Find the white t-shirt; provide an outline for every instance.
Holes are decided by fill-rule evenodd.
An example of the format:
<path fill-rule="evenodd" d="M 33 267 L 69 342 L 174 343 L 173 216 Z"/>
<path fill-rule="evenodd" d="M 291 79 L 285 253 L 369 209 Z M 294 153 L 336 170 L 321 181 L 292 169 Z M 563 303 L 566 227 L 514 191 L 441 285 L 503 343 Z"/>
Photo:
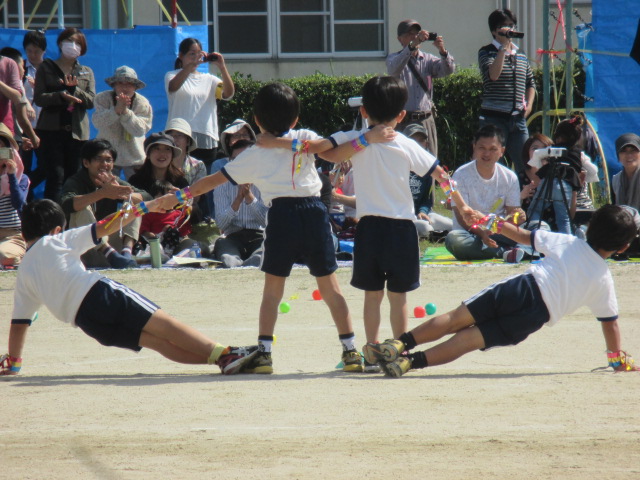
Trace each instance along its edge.
<path fill-rule="evenodd" d="M 21 261 L 17 276 L 14 298 L 13 319 L 31 319 L 42 305 L 46 306 L 57 319 L 74 325 L 77 312 L 86 295 L 93 285 L 103 277 L 95 272 L 88 272 L 80 260 L 81 255 L 95 246 L 97 241 L 92 231 L 93 225 L 87 225 L 52 236 L 44 236 L 28 249 Z"/>
<path fill-rule="evenodd" d="M 189 122 L 192 131 L 207 135 L 218 141 L 217 109 L 216 100 L 216 88 L 223 82 L 220 78 L 208 73 L 191 73 L 179 89 L 174 92 L 169 93 L 169 83 L 177 74 L 180 70 L 169 71 L 165 76 L 165 88 L 168 98 L 169 108 L 167 122 L 175 118 L 182 118 Z"/>
<path fill-rule="evenodd" d="M 469 207 L 486 214 L 493 213 L 502 217 L 506 216 L 506 207 L 520 207 L 520 191 L 518 179 L 514 172 L 500 164 L 496 164 L 493 176 L 489 179 L 484 179 L 478 172 L 475 159 L 458 168 L 451 177 L 456 181 L 458 190 Z M 453 229 L 458 231 L 462 229 L 454 214 L 453 221 Z"/>
<path fill-rule="evenodd" d="M 319 196 L 322 187 L 322 183 L 315 167 L 315 159 L 313 155 L 296 155 L 289 149 L 278 148 L 270 149 L 253 146 L 245 150 L 232 161 L 226 164 L 221 170 L 226 177 L 236 184 L 252 183 L 260 190 L 264 204 L 270 206 L 273 199 L 280 197 L 300 197 Z M 301 129 L 302 130 L 291 130 L 282 136 L 285 138 L 304 140 L 314 140 L 322 138 L 313 131 Z"/>
<path fill-rule="evenodd" d="M 422 177 L 434 169 L 438 162 L 434 156 L 422 148 L 414 141 L 399 133 L 392 142 L 371 144 L 362 151 L 353 155 L 351 159 L 353 167 L 356 203 L 356 209 L 358 218 L 368 215 L 380 216 L 395 219 L 415 220 L 413 199 L 409 185 L 411 171 Z M 340 132 L 331 135 L 338 145 L 355 139 L 368 130 Z"/>
<path fill-rule="evenodd" d="M 532 266 L 527 272 L 534 276 L 550 314 L 549 326 L 555 324 L 560 318 L 573 312 L 581 306 L 587 306 L 598 319 L 615 319 L 619 315 L 613 280 L 605 260 L 592 249 L 585 241 L 574 236 L 552 232 L 537 230 L 532 235 L 535 249 L 546 256 L 541 262 Z"/>

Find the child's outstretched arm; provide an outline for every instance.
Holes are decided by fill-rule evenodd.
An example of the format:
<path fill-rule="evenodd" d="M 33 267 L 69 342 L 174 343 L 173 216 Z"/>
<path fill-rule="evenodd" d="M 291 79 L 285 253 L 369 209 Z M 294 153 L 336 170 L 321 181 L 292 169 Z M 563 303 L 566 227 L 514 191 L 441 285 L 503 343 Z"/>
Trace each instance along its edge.
<path fill-rule="evenodd" d="M 257 136 L 257 146 L 265 148 L 278 148 L 291 149 L 293 153 L 299 153 L 318 154 L 321 158 L 334 163 L 342 162 L 367 146 L 371 143 L 383 143 L 395 139 L 396 133 L 393 128 L 382 125 L 378 125 L 363 134 L 358 138 L 335 147 L 331 140 L 327 139 L 306 140 L 302 141 L 280 137 L 276 137 L 269 133 L 262 133 Z"/>
<path fill-rule="evenodd" d="M 158 208 L 162 211 L 170 210 L 180 204 L 182 204 L 189 200 L 199 196 L 214 189 L 218 186 L 228 181 L 227 177 L 220 171 L 202 178 L 193 183 L 192 185 L 168 194 L 158 198 Z"/>
<path fill-rule="evenodd" d="M 14 320 L 11 325 L 9 335 L 8 354 L 0 356 L 0 375 L 17 375 L 21 369 L 22 363 L 22 353 L 26 337 L 27 330 L 31 322 L 24 322 Z"/>
<path fill-rule="evenodd" d="M 438 182 L 438 183 L 448 197 L 452 199 L 456 207 L 464 222 L 469 225 L 475 224 L 484 215 L 468 206 L 459 191 L 457 190 L 455 181 L 451 179 L 448 173 L 438 164 L 431 175 L 434 180 Z"/>
<path fill-rule="evenodd" d="M 372 128 L 360 136 L 356 139 L 341 144 L 335 147 L 331 143 L 331 148 L 319 153 L 319 157 L 327 161 L 334 163 L 340 163 L 350 158 L 356 153 L 360 152 L 373 143 L 386 143 L 395 139 L 397 132 L 391 127 L 380 124 Z"/>
<path fill-rule="evenodd" d="M 607 350 L 608 363 L 616 372 L 629 371 L 640 371 L 639 367 L 635 365 L 634 360 L 625 352 L 621 350 L 621 338 L 618 321 L 616 319 L 611 321 L 601 321 L 602 329 L 606 344 Z"/>
<path fill-rule="evenodd" d="M 129 224 L 136 218 L 150 212 L 162 212 L 167 211 L 161 207 L 160 199 L 156 199 L 146 202 L 142 202 L 135 204 L 125 204 L 122 209 L 109 215 L 96 223 L 96 235 L 98 239 L 109 235 L 117 231 L 122 227 Z"/>

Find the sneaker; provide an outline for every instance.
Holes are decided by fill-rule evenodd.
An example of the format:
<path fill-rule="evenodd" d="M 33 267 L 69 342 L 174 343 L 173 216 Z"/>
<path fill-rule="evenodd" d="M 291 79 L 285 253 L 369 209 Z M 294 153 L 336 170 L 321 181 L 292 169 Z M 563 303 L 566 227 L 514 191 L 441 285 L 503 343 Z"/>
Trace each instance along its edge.
<path fill-rule="evenodd" d="M 220 368 L 223 374 L 227 375 L 236 374 L 242 372 L 244 367 L 251 362 L 258 353 L 258 346 L 253 346 L 249 347 L 229 347 L 231 352 L 221 355 L 216 363 Z"/>
<path fill-rule="evenodd" d="M 244 373 L 265 374 L 273 374 L 272 360 L 271 353 L 263 352 L 258 351 L 256 355 L 252 359 L 244 368 L 243 371 Z"/>
<path fill-rule="evenodd" d="M 516 264 L 521 262 L 524 256 L 524 250 L 520 248 L 514 248 L 503 253 L 503 258 L 504 262 L 509 263 Z"/>
<path fill-rule="evenodd" d="M 380 365 L 386 376 L 391 377 L 397 378 L 408 372 L 411 368 L 412 362 L 411 358 L 406 356 L 401 356 L 391 362 L 380 362 Z"/>
<path fill-rule="evenodd" d="M 348 372 L 363 372 L 363 367 L 362 356 L 355 349 L 353 350 L 344 351 L 342 355 L 343 371 Z"/>
<path fill-rule="evenodd" d="M 406 348 L 402 341 L 393 339 L 388 339 L 381 343 L 367 343 L 363 348 L 363 354 L 366 362 L 373 364 L 380 362 L 380 361 L 389 362 L 393 361 L 401 355 L 401 354 Z"/>
<path fill-rule="evenodd" d="M 381 368 L 379 364 L 377 363 L 372 363 L 368 362 L 365 358 L 364 362 L 363 371 L 365 373 L 377 373 L 381 372 Z"/>

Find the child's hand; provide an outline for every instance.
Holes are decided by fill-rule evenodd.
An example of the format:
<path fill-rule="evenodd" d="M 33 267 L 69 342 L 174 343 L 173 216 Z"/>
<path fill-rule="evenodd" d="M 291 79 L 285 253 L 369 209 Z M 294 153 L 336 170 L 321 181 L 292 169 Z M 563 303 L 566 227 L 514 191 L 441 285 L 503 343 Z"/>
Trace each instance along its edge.
<path fill-rule="evenodd" d="M 368 143 L 386 143 L 391 141 L 395 139 L 397 132 L 391 127 L 380 124 L 381 125 L 377 125 L 365 133 L 365 137 Z"/>
<path fill-rule="evenodd" d="M 178 201 L 175 194 L 169 193 L 165 195 L 153 200 L 148 203 L 145 202 L 150 211 L 159 212 L 164 212 L 175 209 L 173 208 L 178 205 Z"/>

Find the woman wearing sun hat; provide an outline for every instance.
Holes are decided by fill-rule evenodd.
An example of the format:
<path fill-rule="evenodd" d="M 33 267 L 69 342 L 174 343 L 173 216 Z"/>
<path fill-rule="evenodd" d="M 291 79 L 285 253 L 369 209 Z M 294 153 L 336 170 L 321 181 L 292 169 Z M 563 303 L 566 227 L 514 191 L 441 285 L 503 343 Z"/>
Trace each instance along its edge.
<path fill-rule="evenodd" d="M 144 161 L 145 155 L 143 145 L 146 133 L 152 128 L 152 108 L 149 101 L 137 91 L 145 87 L 145 83 L 138 79 L 137 74 L 133 68 L 126 66 L 119 66 L 112 76 L 104 80 L 113 89 L 99 93 L 95 98 L 95 111 L 92 117 L 93 124 L 98 130 L 97 137 L 108 140 L 117 152 L 117 161 L 113 168 L 113 175 L 120 176 L 122 172 L 127 180 Z"/>

